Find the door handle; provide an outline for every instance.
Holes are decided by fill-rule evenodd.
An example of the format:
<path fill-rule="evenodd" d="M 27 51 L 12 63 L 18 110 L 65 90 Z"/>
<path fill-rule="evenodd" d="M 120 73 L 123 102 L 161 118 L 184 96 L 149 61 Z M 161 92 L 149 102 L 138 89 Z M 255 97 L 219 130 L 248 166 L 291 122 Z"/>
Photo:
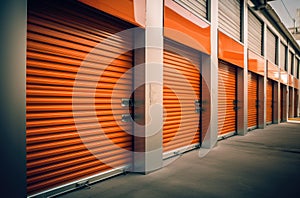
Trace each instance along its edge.
<path fill-rule="evenodd" d="M 132 99 L 124 98 L 122 98 L 121 101 L 121 106 L 124 107 L 133 107 L 133 103 Z M 131 122 L 133 121 L 132 117 L 130 113 L 126 113 L 128 114 L 122 114 L 121 117 L 121 121 L 127 123 L 127 122 Z"/>
<path fill-rule="evenodd" d="M 132 122 L 133 120 L 130 114 L 122 114 L 122 122 L 128 123 L 126 122 Z"/>
<path fill-rule="evenodd" d="M 132 99 L 124 98 L 122 98 L 121 101 L 121 106 L 124 107 L 132 107 L 133 106 L 133 102 Z"/>
<path fill-rule="evenodd" d="M 196 113 L 200 113 L 204 111 L 206 110 L 200 106 L 203 106 L 201 104 L 201 100 L 196 100 L 194 101 L 195 107 L 195 111 Z"/>

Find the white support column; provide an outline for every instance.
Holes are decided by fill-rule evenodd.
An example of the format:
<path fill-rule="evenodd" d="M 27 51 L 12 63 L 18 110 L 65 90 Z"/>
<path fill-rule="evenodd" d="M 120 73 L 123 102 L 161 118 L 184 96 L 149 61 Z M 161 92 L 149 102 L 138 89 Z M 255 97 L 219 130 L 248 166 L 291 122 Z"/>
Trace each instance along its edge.
<path fill-rule="evenodd" d="M 263 86 L 263 116 L 262 123 L 259 123 L 259 128 L 265 128 L 266 126 L 267 109 L 267 82 L 268 78 L 267 73 L 268 75 L 268 70 L 266 58 L 265 57 L 264 65 L 264 69 Z M 278 45 L 277 50 L 279 47 Z"/>
<path fill-rule="evenodd" d="M 278 118 L 274 120 L 274 123 L 280 123 L 281 121 L 281 103 L 282 101 L 280 100 L 281 92 L 281 88 L 280 90 L 281 84 L 280 80 L 281 78 L 281 72 L 280 74 L 281 68 L 281 61 L 280 57 L 281 58 L 280 54 L 284 52 L 281 52 L 280 43 L 280 38 L 277 38 L 277 42 L 279 43 L 279 46 L 277 50 L 278 50 L 278 73 L 279 78 L 278 82 L 274 82 L 277 83 L 277 86 L 273 87 L 278 89 L 274 91 L 277 91 L 277 110 L 279 111 L 273 113 L 277 115 L 273 115 L 273 118 Z M 275 103 L 274 105 L 276 105 Z"/>
<path fill-rule="evenodd" d="M 1 33 L 0 40 L 1 45 L 0 58 L 0 91 L 1 95 L 0 100 L 0 127 L 1 135 L 0 139 L 1 161 L 1 197 L 26 197 L 26 30 L 27 6 L 26 1 L 22 0 L 1 1 L 0 12 L 1 13 L 0 24 Z"/>
<path fill-rule="evenodd" d="M 258 127 L 261 128 L 265 128 L 266 126 L 266 93 L 267 75 L 267 36 L 267 26 L 264 22 L 263 25 L 263 47 L 264 63 L 264 74 L 263 78 L 259 77 L 259 89 L 262 89 L 263 96 L 259 95 L 259 108 L 263 107 L 261 108 L 263 109 L 258 109 L 259 115 L 263 114 L 263 118 L 260 118 L 259 116 Z M 259 90 L 259 93 L 261 93 L 261 90 Z M 260 112 L 263 111 L 263 113 Z"/>
<path fill-rule="evenodd" d="M 163 0 L 145 0 L 145 19 L 146 25 L 145 30 L 136 30 L 135 45 L 145 47 L 135 50 L 135 84 L 144 84 L 135 93 L 135 109 L 136 123 L 134 127 L 135 140 L 134 147 L 134 158 L 133 171 L 145 174 L 156 170 L 162 167 L 162 150 L 163 116 L 163 12 L 164 4 Z"/>
<path fill-rule="evenodd" d="M 243 122 L 243 126 L 238 129 L 238 134 L 243 135 L 247 134 L 248 130 L 247 131 L 248 125 L 248 2 L 249 1 L 245 0 L 243 2 L 243 11 L 244 9 L 243 18 L 243 27 L 244 27 L 242 31 L 245 33 L 243 33 L 244 47 L 244 61 L 243 80 L 243 89 L 244 89 L 242 101 L 243 105 Z"/>
<path fill-rule="evenodd" d="M 211 0 L 210 3 L 210 10 L 209 10 L 211 22 L 211 40 L 210 38 L 211 46 L 211 57 L 203 55 L 202 65 L 204 65 L 202 68 L 202 75 L 203 79 L 206 83 L 210 93 L 209 99 L 206 100 L 210 103 L 209 109 L 210 107 L 210 124 L 206 132 L 206 134 L 202 142 L 202 150 L 211 149 L 216 145 L 218 133 L 218 0 Z M 208 68 L 207 65 L 211 65 Z"/>
<path fill-rule="evenodd" d="M 146 138 L 145 145 L 145 173 L 147 173 L 162 167 L 162 156 L 163 112 L 163 20 L 164 0 L 146 0 L 146 24 L 145 41 L 146 45 L 145 52 L 145 80 L 146 84 L 145 91 L 145 102 L 146 106 L 145 117 L 145 134 Z"/>
<path fill-rule="evenodd" d="M 292 99 L 293 97 L 292 102 L 292 118 L 295 117 L 295 112 L 296 114 L 295 109 L 295 104 L 296 106 L 295 102 L 295 98 L 294 100 L 295 96 L 295 92 L 294 81 L 293 82 L 293 90 Z M 292 64 L 293 70 L 293 76 L 296 76 L 296 71 L 295 64 L 297 60 L 296 57 L 296 50 L 295 53 L 293 57 L 293 66 Z"/>
<path fill-rule="evenodd" d="M 289 113 L 290 109 L 289 107 L 290 103 L 290 96 L 289 81 L 289 76 L 291 72 L 291 68 L 289 64 L 289 53 L 290 51 L 289 42 L 288 40 L 287 51 L 287 72 L 288 76 L 287 77 L 288 79 L 286 89 L 286 97 L 285 95 L 286 99 L 286 118 L 285 120 L 287 121 L 289 117 Z M 290 61 L 292 61 L 291 59 Z"/>

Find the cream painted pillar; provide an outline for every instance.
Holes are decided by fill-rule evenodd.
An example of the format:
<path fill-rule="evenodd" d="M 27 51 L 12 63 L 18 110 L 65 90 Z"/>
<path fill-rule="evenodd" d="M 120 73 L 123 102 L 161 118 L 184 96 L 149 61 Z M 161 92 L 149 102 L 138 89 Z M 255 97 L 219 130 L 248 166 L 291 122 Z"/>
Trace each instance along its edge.
<path fill-rule="evenodd" d="M 206 110 L 210 112 L 210 124 L 205 132 L 205 136 L 203 137 L 202 144 L 200 151 L 200 156 L 205 154 L 207 151 L 215 146 L 217 142 L 218 130 L 218 0 L 211 0 L 209 7 L 210 8 L 209 12 L 211 24 L 211 41 L 210 39 L 211 47 L 211 56 L 203 55 L 202 58 L 202 74 L 203 80 L 206 84 L 209 91 L 210 91 L 210 95 L 206 98 L 201 100 L 206 100 L 209 104 Z"/>
<path fill-rule="evenodd" d="M 289 107 L 290 103 L 290 96 L 289 81 L 289 75 L 291 72 L 291 68 L 289 64 L 288 65 L 289 61 L 289 53 L 290 51 L 289 42 L 288 40 L 287 49 L 287 69 L 288 79 L 287 83 L 288 82 L 286 86 L 286 113 L 285 117 L 286 115 L 285 119 L 286 117 L 285 121 L 287 121 L 289 117 L 289 113 L 290 109 Z M 291 59 L 290 61 L 292 61 Z"/>
<path fill-rule="evenodd" d="M 239 108 L 240 108 L 237 113 L 238 116 L 237 121 L 237 132 L 239 135 L 243 135 L 247 134 L 248 120 L 248 5 L 247 1 L 241 1 L 244 3 L 241 5 L 243 10 L 242 19 L 243 26 L 242 33 L 242 38 L 244 45 L 244 69 L 242 70 L 238 70 L 238 90 L 239 96 L 238 94 Z"/>
<path fill-rule="evenodd" d="M 135 32 L 135 66 L 134 83 L 136 88 L 135 95 L 135 114 L 134 137 L 134 155 L 133 172 L 137 172 L 145 174 L 156 170 L 162 167 L 162 139 L 163 117 L 163 36 L 163 8 L 164 4 L 163 0 L 145 0 L 145 29 L 137 29 Z"/>
<path fill-rule="evenodd" d="M 280 65 L 281 61 L 280 58 L 281 58 L 280 54 L 282 53 L 280 50 L 280 38 L 277 38 L 277 42 L 279 47 L 277 48 L 278 58 L 278 74 L 279 80 L 274 82 L 274 101 L 275 99 L 277 103 L 274 103 L 273 101 L 273 121 L 276 125 L 277 124 L 281 122 L 281 102 L 280 97 L 281 93 L 280 89 L 281 83 L 280 84 L 281 73 L 280 75 L 281 63 Z"/>

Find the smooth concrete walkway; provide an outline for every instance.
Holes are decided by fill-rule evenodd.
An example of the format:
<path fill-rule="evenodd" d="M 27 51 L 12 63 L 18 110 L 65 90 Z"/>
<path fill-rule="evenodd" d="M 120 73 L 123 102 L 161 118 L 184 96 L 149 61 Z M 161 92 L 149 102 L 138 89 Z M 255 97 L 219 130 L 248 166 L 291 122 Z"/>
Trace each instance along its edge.
<path fill-rule="evenodd" d="M 250 132 L 245 136 L 235 136 L 218 142 L 218 145 L 203 158 L 198 158 L 199 150 L 192 151 L 182 156 L 167 166 L 160 170 L 147 175 L 131 174 L 118 176 L 92 185 L 90 189 L 80 189 L 61 196 L 65 198 L 127 198 L 196 198 L 215 198 L 219 197 L 230 198 L 262 198 L 266 197 L 275 198 L 275 197 L 286 198 L 300 197 L 300 123 L 284 123 L 277 125 L 271 125 L 262 130 L 258 129 Z"/>

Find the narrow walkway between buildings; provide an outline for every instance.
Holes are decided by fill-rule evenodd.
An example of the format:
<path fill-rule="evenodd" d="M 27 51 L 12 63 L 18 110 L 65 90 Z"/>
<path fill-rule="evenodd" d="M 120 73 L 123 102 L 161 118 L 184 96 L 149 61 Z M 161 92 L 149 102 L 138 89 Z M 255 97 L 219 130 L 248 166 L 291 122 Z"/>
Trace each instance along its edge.
<path fill-rule="evenodd" d="M 300 197 L 300 123 L 281 123 L 267 126 L 265 129 L 258 129 L 250 132 L 245 136 L 235 136 L 218 142 L 218 145 L 214 148 L 203 158 L 198 157 L 199 150 L 192 151 L 183 155 L 172 163 L 160 170 L 147 175 L 131 174 L 118 176 L 95 184 L 90 187 L 74 191 L 61 196 L 65 198 L 145 198 L 192 198 L 196 197 L 203 198 L 215 198 L 219 197 L 230 198 L 238 198 L 291 197 Z"/>

